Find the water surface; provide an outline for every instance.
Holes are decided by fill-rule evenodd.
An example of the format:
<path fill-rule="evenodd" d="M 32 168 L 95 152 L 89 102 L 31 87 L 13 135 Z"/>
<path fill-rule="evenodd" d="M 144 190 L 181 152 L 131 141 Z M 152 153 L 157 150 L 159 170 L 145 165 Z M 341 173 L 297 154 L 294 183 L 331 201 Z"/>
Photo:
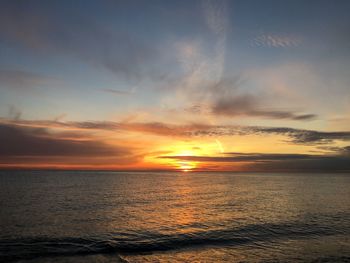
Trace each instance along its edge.
<path fill-rule="evenodd" d="M 225 262 L 350 262 L 350 174 L 293 174 L 181 173 L 147 172 L 141 173 L 81 171 L 0 171 L 0 261 L 41 262 Z"/>

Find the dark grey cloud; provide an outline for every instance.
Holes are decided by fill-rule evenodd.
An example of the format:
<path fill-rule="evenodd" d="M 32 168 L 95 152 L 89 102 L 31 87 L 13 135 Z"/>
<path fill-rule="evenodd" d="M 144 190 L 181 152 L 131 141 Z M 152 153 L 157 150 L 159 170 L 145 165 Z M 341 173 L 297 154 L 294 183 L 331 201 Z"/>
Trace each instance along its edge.
<path fill-rule="evenodd" d="M 334 153 L 339 153 L 345 156 L 349 156 L 350 158 L 350 146 L 341 147 L 337 146 L 319 146 L 318 149 L 323 150 L 327 152 Z"/>
<path fill-rule="evenodd" d="M 325 132 L 312 130 L 308 130 L 288 128 L 282 127 L 284 128 L 258 127 L 251 127 L 252 132 L 257 133 L 273 134 L 277 134 L 284 135 L 292 139 L 292 142 L 296 143 L 305 144 L 321 144 L 330 143 L 336 140 L 342 140 L 346 141 L 350 140 L 350 131 L 343 131 Z"/>
<path fill-rule="evenodd" d="M 127 154 L 128 150 L 123 148 L 113 147 L 95 140 L 85 139 L 76 140 L 68 139 L 56 133 L 49 133 L 46 129 L 40 128 L 32 128 L 9 125 L 1 123 L 0 126 L 0 139 L 1 143 L 0 152 L 0 156 L 6 157 L 15 156 L 112 156 L 110 155 L 117 156 Z"/>
<path fill-rule="evenodd" d="M 293 160 L 312 159 L 316 156 L 305 154 L 274 154 L 252 153 L 225 153 L 226 156 L 164 156 L 158 157 L 164 159 L 173 159 L 187 161 L 213 162 L 240 162 L 245 161 L 243 162 L 252 161 L 256 162 L 269 161 Z"/>
<path fill-rule="evenodd" d="M 350 157 L 350 146 L 345 146 L 347 147 L 343 147 L 342 150 L 343 154 L 345 155 L 349 155 Z"/>
<path fill-rule="evenodd" d="M 214 101 L 211 112 L 216 115 L 221 115 L 230 117 L 241 116 L 260 117 L 274 119 L 279 119 L 302 120 L 310 120 L 314 119 L 318 116 L 314 114 L 299 114 L 292 111 L 270 110 L 259 107 L 259 104 L 262 102 L 255 96 L 246 94 L 242 95 L 233 96 L 233 95 L 221 97 Z"/>
<path fill-rule="evenodd" d="M 309 159 L 297 160 L 292 160 L 266 163 L 259 163 L 251 164 L 247 165 L 247 168 L 252 171 L 269 171 L 292 172 L 327 172 L 331 173 L 336 172 L 341 172 L 350 173 L 350 158 L 345 156 L 328 156 L 330 157 L 325 157 Z"/>
<path fill-rule="evenodd" d="M 198 129 L 194 131 L 188 133 L 192 136 L 231 136 L 238 135 L 242 136 L 247 135 L 282 135 L 288 138 L 291 143 L 308 145 L 311 144 L 327 144 L 332 143 L 336 140 L 345 141 L 350 141 L 350 131 L 329 131 L 331 132 L 300 129 L 291 128 L 285 127 L 275 127 L 253 126 L 209 126 L 205 129 Z"/>
<path fill-rule="evenodd" d="M 349 148 L 345 147 L 343 151 L 339 151 L 337 154 L 329 155 L 294 154 L 275 154 L 253 153 L 226 153 L 225 156 L 161 156 L 158 158 L 167 159 L 173 159 L 181 161 L 191 161 L 207 163 L 225 163 L 227 164 L 244 163 L 244 170 L 249 171 L 272 171 L 295 172 L 350 172 L 350 161 Z"/>
<path fill-rule="evenodd" d="M 190 125 L 186 126 L 182 126 L 182 130 L 178 130 L 177 136 L 200 137 L 211 137 L 230 136 L 261 135 L 280 135 L 285 136 L 288 141 L 292 143 L 299 144 L 309 145 L 314 144 L 327 144 L 332 143 L 336 140 L 345 141 L 350 141 L 350 131 L 344 131 L 326 132 L 310 130 L 298 129 L 283 127 L 274 127 L 252 126 L 221 126 L 205 125 L 201 126 L 199 125 L 195 128 Z"/>

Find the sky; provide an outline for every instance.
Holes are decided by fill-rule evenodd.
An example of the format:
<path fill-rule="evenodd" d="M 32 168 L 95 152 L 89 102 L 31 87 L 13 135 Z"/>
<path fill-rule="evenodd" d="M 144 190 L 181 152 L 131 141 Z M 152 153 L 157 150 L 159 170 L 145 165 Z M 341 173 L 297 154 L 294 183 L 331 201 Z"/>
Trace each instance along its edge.
<path fill-rule="evenodd" d="M 350 172 L 350 35 L 350 1 L 333 0 L 301 1 L 296 0 L 188 1 L 111 1 L 74 1 L 2 0 L 0 7 L 0 168 L 141 170 L 311 172 Z"/>

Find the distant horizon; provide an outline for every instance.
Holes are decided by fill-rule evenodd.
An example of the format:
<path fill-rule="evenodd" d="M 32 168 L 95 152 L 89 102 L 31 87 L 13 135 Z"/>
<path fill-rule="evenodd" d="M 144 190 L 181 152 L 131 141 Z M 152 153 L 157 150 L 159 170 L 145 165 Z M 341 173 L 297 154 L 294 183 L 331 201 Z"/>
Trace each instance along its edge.
<path fill-rule="evenodd" d="M 139 170 L 133 169 L 128 170 L 108 169 L 99 169 L 95 168 L 91 169 L 77 168 L 76 169 L 72 168 L 46 168 L 24 167 L 26 168 L 18 167 L 1 167 L 0 171 L 65 171 L 80 172 L 78 171 L 87 172 L 137 172 L 145 173 L 150 172 L 173 172 L 187 174 L 200 172 L 198 173 L 238 173 L 242 174 L 247 173 L 268 173 L 275 174 L 273 173 L 286 174 L 329 174 L 333 173 L 338 174 L 349 174 L 350 170 L 342 170 L 344 171 L 338 170 L 334 171 L 326 170 L 298 170 L 294 171 L 286 170 L 279 170 L 281 171 L 275 170 L 270 171 L 258 170 L 194 170 L 196 169 L 186 171 L 179 169 L 168 170 L 162 169 L 137 169 Z"/>

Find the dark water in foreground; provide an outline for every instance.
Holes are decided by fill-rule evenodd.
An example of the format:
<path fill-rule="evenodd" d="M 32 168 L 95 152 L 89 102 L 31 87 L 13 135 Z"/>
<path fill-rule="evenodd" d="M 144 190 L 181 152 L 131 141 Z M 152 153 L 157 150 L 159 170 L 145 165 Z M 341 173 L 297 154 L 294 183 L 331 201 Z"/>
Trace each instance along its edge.
<path fill-rule="evenodd" d="M 350 262 L 350 174 L 240 174 L 218 173 L 145 173 L 41 171 L 0 171 L 0 262 L 124 262 L 217 262 Z"/>

